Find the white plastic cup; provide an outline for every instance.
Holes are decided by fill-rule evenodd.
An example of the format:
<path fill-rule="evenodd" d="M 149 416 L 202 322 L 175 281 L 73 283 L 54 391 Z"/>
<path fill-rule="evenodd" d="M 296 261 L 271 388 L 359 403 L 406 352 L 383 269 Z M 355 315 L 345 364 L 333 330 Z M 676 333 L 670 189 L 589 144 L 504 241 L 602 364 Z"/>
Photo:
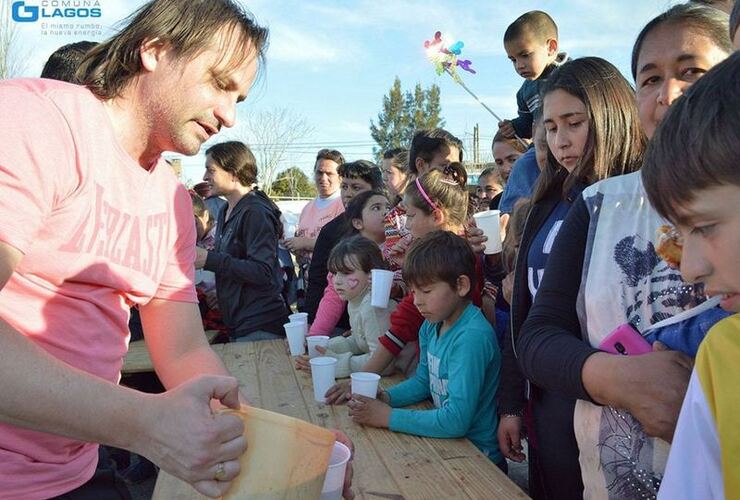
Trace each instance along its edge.
<path fill-rule="evenodd" d="M 378 385 L 380 379 L 380 375 L 370 372 L 355 372 L 350 375 L 351 379 L 351 390 L 352 394 L 357 394 L 374 399 L 376 398 Z"/>
<path fill-rule="evenodd" d="M 332 357 L 321 356 L 310 359 L 313 386 L 314 390 L 314 397 L 317 402 L 324 403 L 326 393 L 335 383 L 335 376 L 337 359 Z"/>
<path fill-rule="evenodd" d="M 308 313 L 295 313 L 288 316 L 290 323 L 297 323 L 303 325 L 303 332 L 304 338 L 308 333 L 308 324 L 307 320 L 308 316 Z"/>
<path fill-rule="evenodd" d="M 305 350 L 305 331 L 304 324 L 300 323 L 291 323 L 283 324 L 285 330 L 289 345 L 291 357 L 304 354 Z"/>
<path fill-rule="evenodd" d="M 500 210 L 487 210 L 473 215 L 477 227 L 480 228 L 488 239 L 485 243 L 485 248 L 484 253 L 487 255 L 502 253 L 502 243 L 500 229 Z"/>
<path fill-rule="evenodd" d="M 339 442 L 335 442 L 330 459 L 329 464 L 321 494 L 320 500 L 341 500 L 345 473 L 347 464 L 351 456 L 351 452 L 347 446 Z"/>
<path fill-rule="evenodd" d="M 372 269 L 371 272 L 372 285 L 371 290 L 371 306 L 379 308 L 387 308 L 393 281 L 394 273 L 391 271 L 379 269 Z"/>
<path fill-rule="evenodd" d="M 288 316 L 290 322 L 293 323 L 298 322 L 307 324 L 308 313 L 303 312 L 299 312 L 299 313 L 292 314 Z"/>
<path fill-rule="evenodd" d="M 330 338 L 330 336 L 316 335 L 312 336 L 306 337 L 308 348 L 308 353 L 310 360 L 323 355 L 317 351 L 315 347 L 319 346 L 326 349 Z"/>

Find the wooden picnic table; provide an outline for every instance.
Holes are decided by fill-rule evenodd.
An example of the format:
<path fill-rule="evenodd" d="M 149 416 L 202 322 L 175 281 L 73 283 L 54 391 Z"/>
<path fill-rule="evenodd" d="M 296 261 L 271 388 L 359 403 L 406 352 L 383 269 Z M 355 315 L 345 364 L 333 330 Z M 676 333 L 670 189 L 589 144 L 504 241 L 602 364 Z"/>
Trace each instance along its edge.
<path fill-rule="evenodd" d="M 129 348 L 124 360 L 121 372 L 123 376 L 137 373 L 153 372 L 154 368 L 144 339 L 135 341 L 129 343 Z M 209 343 L 212 343 L 218 335 L 219 332 L 214 330 L 208 330 L 204 332 Z"/>
<path fill-rule="evenodd" d="M 252 405 L 311 422 L 324 427 L 343 430 L 355 444 L 353 489 L 358 499 L 384 499 L 401 500 L 424 499 L 524 499 L 528 496 L 518 487 L 467 439 L 436 439 L 419 437 L 355 424 L 348 415 L 347 407 L 326 405 L 314 401 L 311 375 L 295 369 L 283 340 L 217 345 L 215 350 L 221 355 L 228 369 L 240 382 L 240 387 Z M 153 495 L 153 500 L 198 500 L 205 499 L 186 483 L 160 471 Z M 401 376 L 382 378 L 382 386 L 389 387 L 401 381 Z M 424 403 L 418 407 L 431 407 L 431 403 Z"/>

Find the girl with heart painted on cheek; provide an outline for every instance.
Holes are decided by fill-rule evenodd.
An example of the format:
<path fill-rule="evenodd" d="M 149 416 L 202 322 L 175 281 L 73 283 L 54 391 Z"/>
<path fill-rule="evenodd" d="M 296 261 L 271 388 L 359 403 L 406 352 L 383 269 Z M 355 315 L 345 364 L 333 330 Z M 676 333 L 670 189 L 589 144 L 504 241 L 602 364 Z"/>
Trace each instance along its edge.
<path fill-rule="evenodd" d="M 333 275 L 333 284 L 336 294 L 347 302 L 351 331 L 349 338 L 341 336 L 330 339 L 324 355 L 333 357 L 338 360 L 336 371 L 336 377 L 348 377 L 352 372 L 360 371 L 377 347 L 379 337 L 386 332 L 390 324 L 390 314 L 395 310 L 396 302 L 392 300 L 386 309 L 373 307 L 371 303 L 370 280 L 371 269 L 386 269 L 378 243 L 360 235 L 342 239 L 332 251 L 328 260 L 328 269 Z"/>
<path fill-rule="evenodd" d="M 330 268 L 327 280 L 328 284 L 325 289 L 313 323 L 310 328 L 309 335 L 331 335 L 346 307 L 350 318 L 350 325 L 353 329 L 352 324 L 349 301 L 360 295 L 368 289 L 369 277 L 369 271 L 365 273 L 359 271 L 348 276 L 341 277 L 339 289 L 335 287 L 336 274 Z M 359 235 L 371 242 L 382 252 L 385 236 L 384 218 L 390 208 L 390 204 L 386 195 L 378 191 L 366 191 L 354 196 L 347 206 L 345 211 L 346 227 L 345 238 Z M 310 372 L 310 365 L 307 356 L 298 356 L 296 360 L 296 368 Z M 379 262 L 383 263 L 382 254 Z M 381 268 L 387 269 L 384 263 Z"/>

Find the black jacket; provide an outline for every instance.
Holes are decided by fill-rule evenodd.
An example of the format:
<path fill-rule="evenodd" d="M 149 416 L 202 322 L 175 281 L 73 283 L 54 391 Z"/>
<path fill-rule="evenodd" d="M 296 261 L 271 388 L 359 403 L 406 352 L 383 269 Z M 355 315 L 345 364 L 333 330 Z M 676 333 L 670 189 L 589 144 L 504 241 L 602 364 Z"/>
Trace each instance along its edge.
<path fill-rule="evenodd" d="M 281 295 L 282 285 L 282 272 L 277 255 L 280 221 L 280 212 L 276 205 L 261 191 L 252 190 L 241 199 L 234 208 L 229 219 L 225 220 L 227 206 L 219 211 L 216 239 L 214 251 L 209 251 L 204 268 L 215 273 L 218 302 L 225 323 L 233 336 L 239 337 L 280 321 L 287 321 L 287 308 Z"/>
<path fill-rule="evenodd" d="M 499 389 L 499 401 L 498 410 L 500 414 L 513 414 L 523 411 L 526 403 L 526 384 L 525 379 L 518 365 L 514 348 L 522 326 L 532 305 L 531 296 L 528 286 L 528 269 L 527 260 L 532 241 L 551 213 L 560 200 L 562 195 L 560 189 L 554 189 L 545 198 L 532 206 L 527 218 L 519 246 L 516 261 L 510 315 L 509 335 L 504 336 L 504 343 L 502 349 L 502 360 L 501 383 Z"/>

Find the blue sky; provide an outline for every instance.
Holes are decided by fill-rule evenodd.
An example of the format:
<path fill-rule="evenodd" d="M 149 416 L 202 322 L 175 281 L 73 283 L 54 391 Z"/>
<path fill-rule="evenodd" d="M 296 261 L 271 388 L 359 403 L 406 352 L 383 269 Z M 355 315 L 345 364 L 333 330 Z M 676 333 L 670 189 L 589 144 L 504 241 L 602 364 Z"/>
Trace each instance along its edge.
<path fill-rule="evenodd" d="M 513 117 L 516 110 L 515 94 L 522 81 L 514 71 L 503 50 L 502 37 L 507 25 L 524 12 L 534 9 L 546 10 L 555 20 L 560 29 L 560 47 L 574 57 L 597 55 L 614 63 L 628 77 L 631 46 L 638 32 L 647 21 L 676 2 L 669 0 L 648 1 L 628 0 L 453 1 L 379 0 L 334 1 L 257 0 L 243 3 L 252 11 L 258 21 L 270 28 L 270 45 L 264 77 L 239 109 L 235 136 L 245 133 L 238 126 L 250 113 L 284 107 L 295 116 L 303 117 L 314 130 L 294 147 L 283 162 L 285 168 L 296 165 L 310 172 L 315 151 L 323 147 L 337 147 L 350 159 L 371 158 L 372 142 L 368 127 L 381 108 L 382 98 L 398 75 L 404 88 L 412 88 L 417 82 L 425 86 L 437 83 L 441 88 L 442 113 L 448 130 L 464 140 L 471 158 L 472 131 L 475 124 L 480 124 L 482 159 L 490 159 L 490 141 L 497 128 L 495 120 L 446 75 L 437 76 L 432 65 L 425 59 L 422 43 L 438 30 L 464 42 L 463 56 L 472 60 L 477 75 L 462 74 L 466 84 L 502 117 Z M 102 10 L 103 36 L 91 37 L 41 35 L 39 23 L 18 24 L 18 48 L 25 55 L 25 76 L 38 76 L 48 55 L 59 46 L 82 38 L 103 40 L 115 23 L 144 2 L 136 0 L 97 0 Z M 184 177 L 197 181 L 203 173 L 203 157 L 183 158 Z M 25 0 L 28 5 L 41 5 L 42 0 Z"/>

